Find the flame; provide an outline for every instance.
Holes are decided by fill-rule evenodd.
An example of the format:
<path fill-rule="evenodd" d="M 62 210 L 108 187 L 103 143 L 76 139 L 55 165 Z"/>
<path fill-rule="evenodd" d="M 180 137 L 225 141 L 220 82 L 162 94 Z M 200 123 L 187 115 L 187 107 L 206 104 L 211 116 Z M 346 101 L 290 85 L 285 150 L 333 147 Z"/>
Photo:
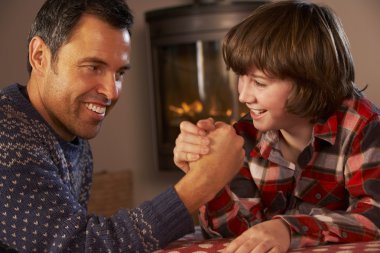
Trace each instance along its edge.
<path fill-rule="evenodd" d="M 174 113 L 175 115 L 180 117 L 183 116 L 188 116 L 193 117 L 203 112 L 204 111 L 204 107 L 202 103 L 200 101 L 196 100 L 195 101 L 191 103 L 183 102 L 178 106 L 170 105 L 168 107 L 169 111 Z M 232 117 L 233 113 L 232 109 L 228 109 L 224 112 L 217 110 L 215 103 L 211 103 L 211 107 L 208 112 L 208 115 L 213 116 L 211 117 L 225 116 L 229 118 Z"/>
<path fill-rule="evenodd" d="M 194 116 L 196 114 L 194 113 L 199 113 L 203 111 L 203 106 L 201 102 L 197 100 L 190 104 L 185 103 L 187 102 L 182 102 L 180 107 L 172 106 L 174 105 L 169 105 L 169 111 L 171 111 L 181 116 L 184 115 Z"/>

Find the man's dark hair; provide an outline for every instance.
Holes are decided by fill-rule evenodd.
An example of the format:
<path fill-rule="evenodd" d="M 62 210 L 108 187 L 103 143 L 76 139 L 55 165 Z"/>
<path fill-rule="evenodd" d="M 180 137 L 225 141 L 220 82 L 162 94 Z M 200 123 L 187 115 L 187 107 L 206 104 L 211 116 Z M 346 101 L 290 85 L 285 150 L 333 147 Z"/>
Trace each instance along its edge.
<path fill-rule="evenodd" d="M 31 28 L 28 39 L 28 45 L 34 36 L 39 36 L 49 48 L 51 52 L 53 62 L 57 61 L 57 55 L 60 48 L 70 37 L 77 23 L 84 14 L 94 15 L 116 28 L 125 29 L 131 34 L 131 27 L 133 23 L 133 16 L 128 6 L 124 0 L 47 0 L 43 5 L 37 14 Z M 28 72 L 31 73 L 32 68 L 28 59 L 27 66 Z"/>

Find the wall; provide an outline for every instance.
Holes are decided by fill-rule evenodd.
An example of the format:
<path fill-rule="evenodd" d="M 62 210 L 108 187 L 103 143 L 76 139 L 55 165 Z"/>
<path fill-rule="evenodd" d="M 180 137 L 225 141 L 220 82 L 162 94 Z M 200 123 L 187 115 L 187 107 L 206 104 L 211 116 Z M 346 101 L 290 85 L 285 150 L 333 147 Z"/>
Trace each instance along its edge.
<path fill-rule="evenodd" d="M 136 205 L 154 196 L 171 184 L 175 183 L 181 176 L 181 172 L 159 172 L 156 167 L 156 162 L 154 156 L 155 148 L 153 132 L 154 124 L 152 112 L 150 80 L 150 67 L 148 63 L 149 56 L 147 44 L 146 26 L 143 15 L 145 11 L 166 7 L 191 3 L 191 0 L 128 0 L 129 4 L 134 13 L 135 23 L 132 39 L 132 68 L 129 73 L 120 99 L 117 105 L 104 123 L 102 130 L 96 139 L 91 141 L 95 159 L 95 170 L 112 170 L 129 169 L 133 171 L 134 179 L 134 197 Z M 332 7 L 341 18 L 350 41 L 357 71 L 357 82 L 360 87 L 370 84 L 366 93 L 376 104 L 380 106 L 380 85 L 378 81 L 378 75 L 380 63 L 380 14 L 380 0 L 321 0 L 316 2 L 325 3 Z M 27 75 L 25 68 L 27 51 L 26 40 L 30 25 L 36 12 L 44 0 L 13 0 L 0 2 L 0 33 L 2 38 L 0 42 L 0 55 L 2 60 L 0 64 L 0 88 L 14 82 L 26 83 Z"/>
<path fill-rule="evenodd" d="M 365 87 L 368 83 L 368 88 L 365 93 L 374 103 L 380 106 L 380 84 L 379 80 L 380 54 L 380 14 L 380 1 L 376 0 L 362 0 L 364 1 L 350 0 L 345 1 L 339 0 L 320 0 L 314 2 L 324 3 L 331 7 L 338 15 L 341 19 L 346 33 L 349 39 L 356 70 L 356 81 L 359 87 Z"/>

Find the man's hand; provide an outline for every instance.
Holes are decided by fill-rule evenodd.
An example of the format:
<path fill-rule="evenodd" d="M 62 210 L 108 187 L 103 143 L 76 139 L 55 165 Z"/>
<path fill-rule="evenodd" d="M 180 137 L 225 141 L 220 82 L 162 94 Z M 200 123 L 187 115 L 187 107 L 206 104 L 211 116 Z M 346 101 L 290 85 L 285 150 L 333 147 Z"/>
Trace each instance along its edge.
<path fill-rule="evenodd" d="M 223 251 L 223 253 L 232 253 L 236 252 L 240 253 L 244 253 L 248 252 L 253 253 L 284 253 L 288 251 L 290 244 L 290 231 L 288 225 L 283 221 L 279 219 L 267 221 L 258 224 L 252 227 L 231 242 Z"/>
<path fill-rule="evenodd" d="M 210 151 L 207 155 L 203 155 L 202 158 L 194 162 L 189 163 L 189 169 L 186 175 L 175 185 L 175 189 L 189 211 L 191 213 L 195 211 L 201 206 L 212 199 L 224 186 L 228 184 L 241 168 L 244 159 L 243 140 L 241 136 L 237 135 L 234 128 L 226 123 L 216 122 L 214 130 L 207 134 L 210 141 Z"/>
<path fill-rule="evenodd" d="M 207 133 L 215 129 L 215 124 L 212 118 L 202 120 L 198 121 L 196 125 L 192 124 L 193 123 L 187 121 L 181 122 L 180 127 L 181 131 L 176 140 L 176 145 L 173 151 L 174 157 L 174 162 L 176 166 L 186 173 L 189 171 L 189 162 L 195 161 L 199 159 L 203 155 L 208 154 L 210 141 L 208 137 L 207 138 Z"/>

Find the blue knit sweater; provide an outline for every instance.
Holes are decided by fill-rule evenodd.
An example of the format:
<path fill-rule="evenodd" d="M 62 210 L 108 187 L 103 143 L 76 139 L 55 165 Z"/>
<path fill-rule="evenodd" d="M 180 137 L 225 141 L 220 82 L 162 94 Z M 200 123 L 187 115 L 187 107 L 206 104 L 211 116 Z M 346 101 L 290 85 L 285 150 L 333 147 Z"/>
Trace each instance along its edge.
<path fill-rule="evenodd" d="M 151 201 L 144 202 L 140 207 L 128 210 L 124 208 L 109 218 L 89 214 L 86 209 L 91 183 L 93 162 L 89 143 L 85 140 L 78 138 L 73 142 L 66 142 L 60 139 L 33 107 L 25 94 L 25 87 L 15 84 L 0 91 L 0 246 L 0 253 L 5 247 L 21 252 L 142 252 L 151 252 L 164 246 L 169 242 L 193 231 L 193 224 L 191 218 L 172 186 Z"/>

